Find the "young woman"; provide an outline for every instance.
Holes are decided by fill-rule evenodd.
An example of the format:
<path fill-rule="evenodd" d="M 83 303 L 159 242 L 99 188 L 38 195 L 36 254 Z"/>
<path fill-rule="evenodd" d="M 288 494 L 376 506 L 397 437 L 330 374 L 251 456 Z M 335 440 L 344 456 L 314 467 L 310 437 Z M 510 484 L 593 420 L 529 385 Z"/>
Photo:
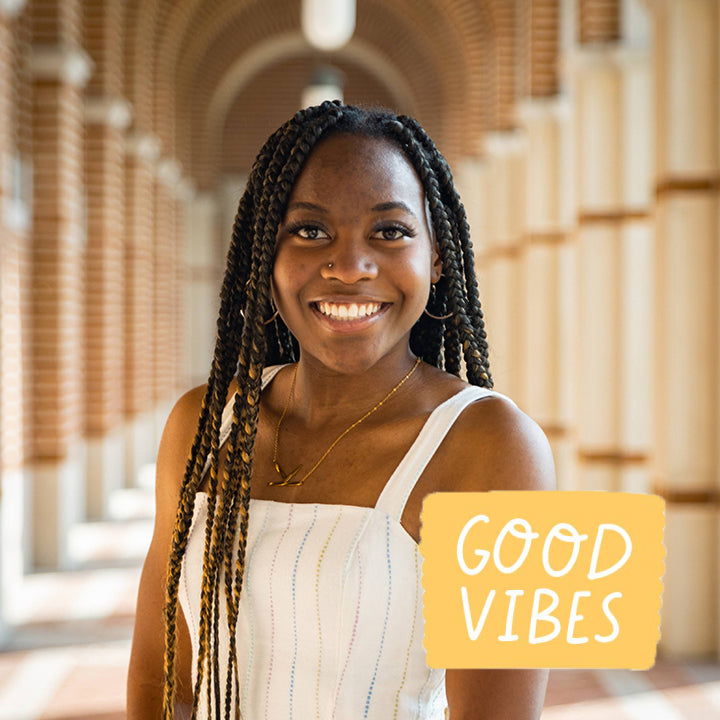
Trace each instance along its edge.
<path fill-rule="evenodd" d="M 434 719 L 490 718 L 494 720 L 538 718 L 547 677 L 540 670 L 430 670 L 425 663 L 419 542 L 422 499 L 430 492 L 551 488 L 555 472 L 547 442 L 540 429 L 508 400 L 492 392 L 485 330 L 478 300 L 467 222 L 447 165 L 421 127 L 410 118 L 331 103 L 298 113 L 270 137 L 256 159 L 236 217 L 221 298 L 217 344 L 208 384 L 181 397 L 168 420 L 157 459 L 157 523 L 141 580 L 129 678 L 129 720 L 179 717 L 267 719 Z"/>

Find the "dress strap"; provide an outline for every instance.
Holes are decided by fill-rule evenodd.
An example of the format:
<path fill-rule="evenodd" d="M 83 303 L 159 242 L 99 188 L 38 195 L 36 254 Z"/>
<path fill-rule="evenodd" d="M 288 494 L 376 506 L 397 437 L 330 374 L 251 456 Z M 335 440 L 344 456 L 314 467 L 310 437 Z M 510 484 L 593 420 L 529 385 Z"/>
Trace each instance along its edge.
<path fill-rule="evenodd" d="M 464 409 L 473 402 L 484 397 L 499 395 L 494 391 L 476 386 L 469 386 L 458 392 L 433 410 L 412 445 L 391 476 L 379 497 L 375 507 L 399 522 L 408 498 L 422 473 L 444 439 L 448 432 Z"/>
<path fill-rule="evenodd" d="M 233 408 L 235 397 L 234 393 L 223 410 L 218 445 L 219 448 L 223 446 L 229 435 L 232 426 Z M 270 383 L 277 373 L 285 366 L 283 365 L 266 366 L 263 370 L 262 381 L 262 390 Z M 208 457 L 202 474 L 205 475 L 210 467 L 211 458 Z"/>

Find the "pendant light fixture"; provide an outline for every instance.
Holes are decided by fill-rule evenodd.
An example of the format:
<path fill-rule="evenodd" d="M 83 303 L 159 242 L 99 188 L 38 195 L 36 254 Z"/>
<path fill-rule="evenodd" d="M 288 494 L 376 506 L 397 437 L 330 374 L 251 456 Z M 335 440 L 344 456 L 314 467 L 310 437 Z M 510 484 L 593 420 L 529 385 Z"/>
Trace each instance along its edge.
<path fill-rule="evenodd" d="M 351 38 L 355 30 L 356 0 L 302 0 L 302 31 L 308 42 L 316 49 L 327 52 L 342 48 Z"/>

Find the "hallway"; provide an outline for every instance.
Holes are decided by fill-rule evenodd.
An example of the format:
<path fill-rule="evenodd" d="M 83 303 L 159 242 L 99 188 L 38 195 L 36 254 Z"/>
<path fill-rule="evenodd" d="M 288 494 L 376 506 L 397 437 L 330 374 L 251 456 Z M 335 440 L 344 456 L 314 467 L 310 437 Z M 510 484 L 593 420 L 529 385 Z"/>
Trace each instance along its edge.
<path fill-rule="evenodd" d="M 152 530 L 152 468 L 165 419 L 179 394 L 206 381 L 215 340 L 218 296 L 233 220 L 257 150 L 270 130 L 298 110 L 318 87 L 349 103 L 386 106 L 419 119 L 449 161 L 469 219 L 495 386 L 537 421 L 552 446 L 560 489 L 655 494 L 667 503 L 661 653 L 679 660 L 646 673 L 563 671 L 552 674 L 545 719 L 670 719 L 720 717 L 720 29 L 720 2 L 700 0 L 358 0 L 355 29 L 344 46 L 320 52 L 304 35 L 300 0 L 0 0 L 0 720 L 116 720 L 123 717 L 125 678 L 139 570 Z"/>

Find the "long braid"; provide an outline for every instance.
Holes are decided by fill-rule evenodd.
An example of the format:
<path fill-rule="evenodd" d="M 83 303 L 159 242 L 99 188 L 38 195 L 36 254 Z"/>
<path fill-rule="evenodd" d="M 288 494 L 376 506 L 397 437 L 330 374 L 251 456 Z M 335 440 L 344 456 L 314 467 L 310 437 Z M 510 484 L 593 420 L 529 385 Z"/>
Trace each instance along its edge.
<path fill-rule="evenodd" d="M 333 102 L 299 112 L 269 138 L 256 159 L 235 219 L 221 296 L 217 343 L 195 438 L 184 477 L 168 569 L 166 615 L 166 676 L 164 717 L 168 720 L 173 716 L 174 672 L 178 583 L 197 492 L 203 480 L 205 466 L 209 463 L 209 473 L 198 653 L 192 717 L 196 717 L 202 692 L 207 692 L 208 716 L 230 720 L 234 699 L 235 717 L 239 717 L 239 690 L 236 635 L 247 542 L 251 479 L 263 370 L 269 364 L 293 362 L 299 358 L 298 342 L 279 316 L 265 324 L 272 314 L 270 281 L 276 236 L 292 189 L 316 143 L 336 132 L 386 139 L 400 146 L 420 177 L 430 209 L 433 226 L 443 265 L 443 275 L 436 285 L 432 313 L 442 315 L 452 311 L 452 319 L 438 321 L 423 314 L 411 332 L 411 349 L 427 362 L 459 375 L 463 359 L 470 383 L 491 387 L 484 322 L 479 306 L 467 222 L 445 161 L 416 121 L 381 111 L 367 111 Z M 230 384 L 237 369 L 237 384 L 226 460 L 220 473 L 219 442 L 221 419 Z M 229 639 L 226 677 L 219 677 L 220 584 L 223 582 Z"/>
<path fill-rule="evenodd" d="M 274 242 L 268 242 L 277 234 L 277 226 L 282 218 L 281 208 L 286 203 L 294 178 L 280 179 L 280 186 L 286 185 L 285 198 L 274 202 L 276 207 L 269 214 L 263 206 L 268 204 L 273 193 L 266 190 L 274 184 L 270 179 L 275 173 L 272 159 L 265 173 L 261 212 L 256 214 L 255 230 L 259 230 L 257 216 L 274 216 L 269 228 L 265 228 L 261 241 L 253 246 L 250 274 L 244 285 L 245 319 L 239 356 L 238 385 L 239 391 L 236 403 L 241 409 L 239 419 L 237 411 L 234 426 L 242 426 L 244 430 L 241 436 L 250 449 L 235 453 L 231 444 L 222 486 L 217 489 L 217 452 L 213 452 L 208 503 L 208 523 L 206 527 L 206 546 L 201 604 L 201 638 L 194 706 L 195 711 L 200 694 L 203 671 L 203 659 L 208 657 L 210 646 L 208 630 L 212 625 L 213 644 L 217 648 L 219 564 L 217 560 L 218 551 L 229 544 L 234 535 L 227 523 L 227 513 L 237 506 L 241 508 L 241 538 L 246 538 L 249 495 L 250 462 L 256 424 L 263 353 L 263 324 L 259 318 L 269 305 L 269 301 L 259 303 L 265 307 L 256 312 L 256 298 L 268 298 L 268 288 L 262 288 L 258 285 L 269 278 Z M 215 713 L 219 712 L 219 674 L 216 651 L 211 664 L 207 665 L 208 709 L 212 712 L 211 694 L 214 689 Z M 235 497 L 236 489 L 228 478 L 243 478 L 242 499 L 240 503 L 229 503 L 224 499 Z M 312 145 L 306 143 L 306 147 L 294 150 L 293 154 L 307 156 Z M 226 717 L 229 713 L 227 690 L 230 686 L 229 670 L 226 682 Z M 236 468 L 231 456 L 241 457 L 243 468 Z M 236 612 L 229 604 L 229 620 L 235 624 Z M 216 493 L 219 497 L 216 518 L 214 501 Z M 258 247 L 265 258 L 258 262 Z M 238 552 L 238 564 L 242 562 L 243 552 Z M 321 135 L 321 129 L 317 130 L 313 142 Z M 299 162 L 292 175 L 297 175 L 300 168 Z M 213 415 L 218 420 L 220 412 Z"/>
<path fill-rule="evenodd" d="M 218 322 L 218 339 L 198 425 L 198 430 L 192 446 L 182 486 L 168 567 L 167 596 L 165 612 L 166 634 L 164 710 L 164 717 L 171 718 L 173 714 L 175 683 L 175 650 L 177 638 L 176 622 L 178 597 L 177 593 L 182 559 L 185 549 L 194 508 L 195 496 L 202 480 L 202 470 L 217 440 L 222 409 L 234 368 L 233 357 L 237 357 L 238 345 L 238 335 L 242 330 L 242 319 L 234 310 L 238 307 L 237 299 L 238 279 L 247 274 L 247 263 L 243 263 L 243 253 L 236 252 L 232 243 L 228 256 L 228 266 L 221 293 L 221 305 Z M 234 229 L 234 235 L 241 238 L 245 235 L 248 215 L 253 202 L 252 195 L 253 180 L 251 176 L 247 190 L 243 195 Z M 200 643 L 199 668 L 208 645 L 205 630 L 201 628 L 205 641 Z M 261 153 L 254 169 L 256 177 L 263 173 L 263 158 Z M 209 536 L 206 540 L 206 556 L 209 556 L 210 540 Z M 195 692 L 194 713 L 196 712 L 199 693 Z M 216 446 L 213 457 L 218 455 Z"/>
<path fill-rule="evenodd" d="M 437 149 L 434 143 L 417 121 L 407 116 L 402 116 L 398 119 L 413 131 L 414 135 L 423 147 L 440 185 L 443 203 L 450 209 L 449 217 L 454 220 L 465 279 L 465 285 L 470 310 L 469 315 L 474 331 L 469 341 L 470 348 L 465 357 L 469 382 L 491 388 L 493 386 L 489 365 L 489 353 L 483 313 L 479 299 L 478 288 L 475 270 L 475 261 L 466 213 L 454 186 L 449 166 Z"/>
<path fill-rule="evenodd" d="M 222 366 L 216 370 L 222 377 L 215 399 L 216 403 L 212 417 L 212 445 L 210 451 L 211 461 L 208 494 L 208 520 L 206 526 L 201 606 L 206 612 L 201 612 L 200 625 L 200 648 L 197 665 L 197 678 L 194 696 L 194 713 L 197 709 L 206 660 L 209 656 L 210 641 L 209 609 L 216 607 L 214 581 L 217 571 L 212 548 L 217 535 L 217 527 L 215 521 L 215 507 L 217 491 L 217 479 L 219 456 L 218 440 L 222 410 L 235 366 L 233 358 L 237 356 L 243 325 L 242 314 L 236 310 L 243 304 L 243 284 L 235 281 L 246 275 L 249 266 L 242 253 L 236 251 L 236 243 L 232 243 L 228 255 L 228 269 L 221 294 L 222 299 L 218 331 L 218 338 L 227 337 Z M 247 223 L 247 214 L 252 202 L 251 192 L 253 184 L 252 177 L 241 200 L 233 231 L 233 237 L 243 237 Z M 214 675 L 212 669 L 208 666 L 208 676 Z M 216 698 L 219 694 L 217 683 L 215 683 Z M 208 703 L 210 703 L 210 692 L 208 687 Z"/>
<path fill-rule="evenodd" d="M 406 154 L 414 166 L 424 188 L 436 234 L 436 240 L 443 259 L 443 273 L 447 278 L 453 321 L 445 323 L 443 340 L 445 370 L 456 375 L 460 373 L 460 359 L 461 355 L 460 338 L 461 328 L 472 328 L 468 316 L 468 307 L 464 284 L 464 275 L 456 260 L 456 240 L 453 226 L 448 219 L 448 214 L 442 200 L 437 179 L 420 144 L 416 140 L 411 129 L 398 121 L 389 123 L 390 128 L 394 131 Z"/>
<path fill-rule="evenodd" d="M 240 515 L 239 540 L 237 549 L 234 585 L 230 593 L 229 577 L 225 577 L 228 606 L 228 622 L 230 633 L 230 654 L 226 679 L 226 698 L 225 717 L 229 719 L 232 669 L 236 669 L 235 638 L 239 598 L 244 570 L 244 558 L 246 546 L 253 439 L 247 432 L 240 434 L 238 451 L 233 443 L 230 447 L 226 466 L 227 490 L 228 497 L 236 497 L 239 489 L 241 502 L 228 505 L 229 514 L 226 527 L 224 555 L 228 572 L 232 557 L 237 519 Z M 269 277 L 271 270 L 274 243 L 268 242 L 268 238 L 275 238 L 295 179 L 314 144 L 328 124 L 332 124 L 334 116 L 313 122 L 304 135 L 299 138 L 290 152 L 290 156 L 274 183 L 277 190 L 270 198 L 259 265 L 257 294 L 261 305 L 269 305 L 269 301 L 263 304 L 262 299 L 269 295 Z M 237 425 L 247 428 L 256 424 L 261 374 L 261 364 L 257 363 L 257 378 L 258 401 L 240 405 Z M 255 338 L 259 341 L 255 348 L 260 356 L 264 355 L 264 348 L 261 339 L 264 335 L 262 318 L 258 315 Z M 254 410 L 254 417 L 242 417 L 248 406 Z M 250 377 L 254 373 L 251 364 Z"/>

